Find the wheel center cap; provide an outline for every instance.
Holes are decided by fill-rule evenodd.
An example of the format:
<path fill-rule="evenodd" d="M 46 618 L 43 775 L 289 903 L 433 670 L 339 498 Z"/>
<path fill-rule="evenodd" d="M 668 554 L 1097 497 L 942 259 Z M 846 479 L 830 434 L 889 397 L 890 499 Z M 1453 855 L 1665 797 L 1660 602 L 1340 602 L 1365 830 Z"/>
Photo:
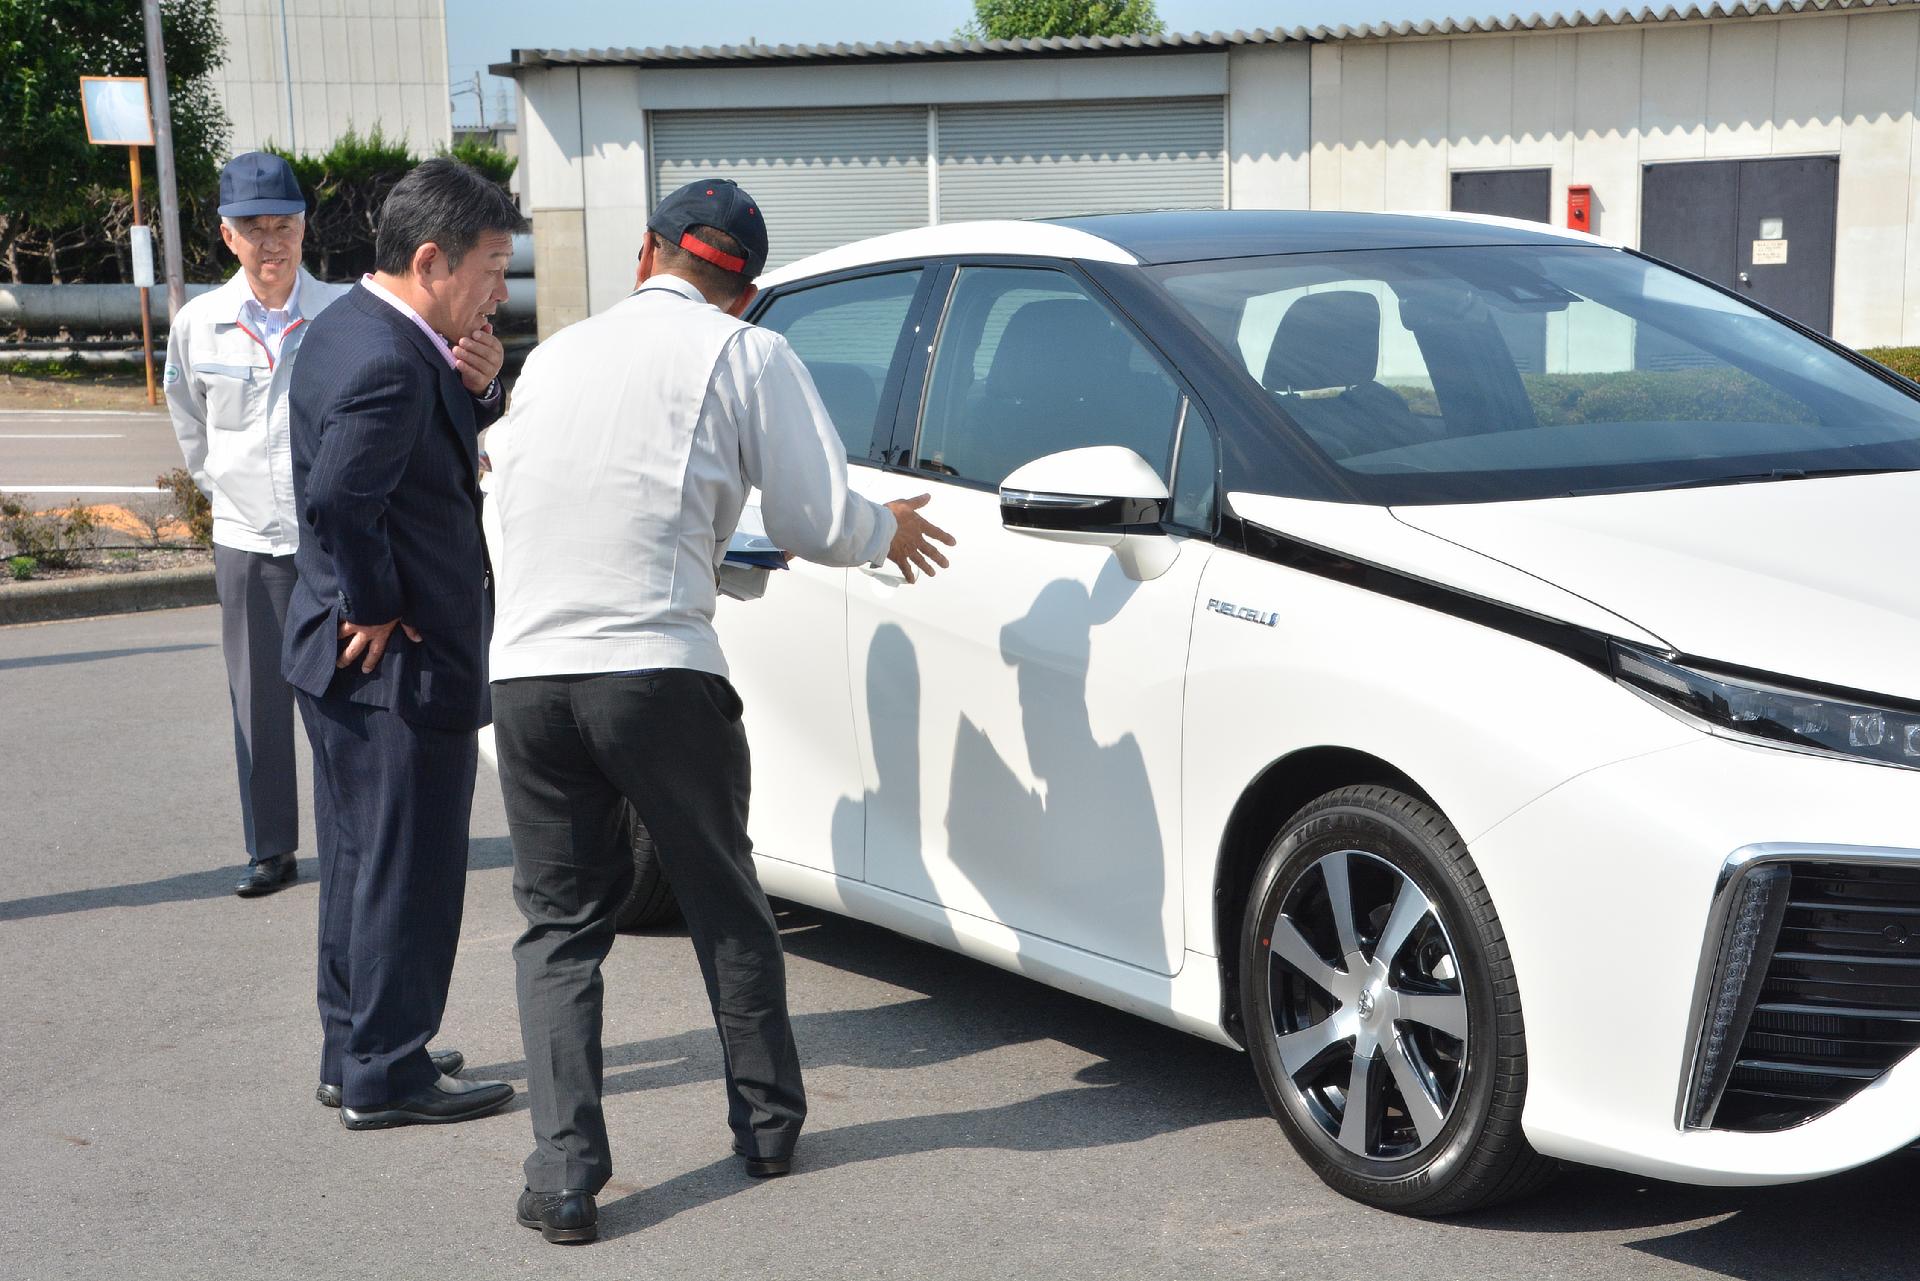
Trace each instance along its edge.
<path fill-rule="evenodd" d="M 1361 1018 L 1365 1019 L 1372 1018 L 1376 1005 L 1376 998 L 1371 987 L 1361 989 L 1358 998 L 1358 1012 Z"/>

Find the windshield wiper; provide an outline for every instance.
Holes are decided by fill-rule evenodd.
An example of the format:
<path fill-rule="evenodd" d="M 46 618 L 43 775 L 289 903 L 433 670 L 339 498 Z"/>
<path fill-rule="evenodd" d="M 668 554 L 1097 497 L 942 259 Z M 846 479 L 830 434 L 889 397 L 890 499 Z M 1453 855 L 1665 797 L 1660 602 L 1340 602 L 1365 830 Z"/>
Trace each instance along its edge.
<path fill-rule="evenodd" d="M 1820 469 L 1778 468 L 1763 472 L 1734 474 L 1672 481 L 1566 491 L 1568 497 L 1670 490 L 1836 477 L 1913 471 L 1914 468 L 1894 466 L 1873 466 L 1869 467 L 1843 467 Z"/>

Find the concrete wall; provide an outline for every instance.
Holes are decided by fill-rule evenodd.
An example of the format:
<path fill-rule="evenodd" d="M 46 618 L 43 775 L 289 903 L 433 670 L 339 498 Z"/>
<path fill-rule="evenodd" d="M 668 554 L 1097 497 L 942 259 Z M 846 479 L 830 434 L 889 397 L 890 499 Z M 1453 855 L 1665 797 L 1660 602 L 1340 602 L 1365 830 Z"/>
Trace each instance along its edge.
<path fill-rule="evenodd" d="M 377 123 L 391 137 L 402 137 L 418 153 L 428 153 L 451 140 L 444 0 L 220 0 L 219 15 L 227 40 L 227 63 L 215 72 L 215 84 L 232 122 L 231 147 L 235 154 L 271 143 L 305 152 L 322 152 L 350 127 L 365 132 Z"/>
<path fill-rule="evenodd" d="M 1310 189 L 1313 207 L 1361 210 L 1448 208 L 1453 170 L 1551 167 L 1556 217 L 1569 184 L 1593 185 L 1596 233 L 1629 245 L 1639 244 L 1641 166 L 1661 161 L 1827 154 L 1840 156 L 1834 334 L 1852 346 L 1920 342 L 1920 229 L 1910 217 L 1917 195 L 1913 147 L 1920 12 L 1897 11 L 1661 24 L 1588 32 L 1330 43 L 1312 48 Z"/>
<path fill-rule="evenodd" d="M 1227 98 L 1228 204 L 1229 208 L 1307 208 L 1310 203 L 1310 54 L 1308 48 L 1289 46 L 1254 46 L 1234 49 L 1230 54 Z"/>
<path fill-rule="evenodd" d="M 1262 57 L 1230 60 L 1226 53 L 809 68 L 693 69 L 614 67 L 569 67 L 523 71 L 519 77 L 525 202 L 535 222 L 543 336 L 584 314 L 611 306 L 630 291 L 639 235 L 651 206 L 648 112 L 660 110 L 841 107 L 1068 101 L 1229 95 L 1242 106 L 1229 123 L 1232 201 L 1262 207 L 1306 205 L 1306 51 L 1276 48 Z M 551 237 L 565 237 L 567 246 L 541 243 Z"/>

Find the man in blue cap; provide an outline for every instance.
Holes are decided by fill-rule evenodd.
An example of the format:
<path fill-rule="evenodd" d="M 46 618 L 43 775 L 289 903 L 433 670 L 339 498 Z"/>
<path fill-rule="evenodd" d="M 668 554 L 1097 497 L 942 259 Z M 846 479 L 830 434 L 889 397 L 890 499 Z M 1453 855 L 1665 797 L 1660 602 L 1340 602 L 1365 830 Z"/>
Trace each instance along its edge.
<path fill-rule="evenodd" d="M 598 1233 L 596 1199 L 613 1170 L 602 1104 L 602 967 L 635 872 L 622 824 L 629 803 L 649 832 L 685 917 L 722 1041 L 732 1145 L 749 1177 L 787 1174 L 807 1106 L 790 1020 L 779 931 L 756 874 L 746 827 L 750 768 L 742 711 L 713 625 L 717 569 L 753 488 L 768 537 L 793 556 L 842 567 L 893 560 L 909 584 L 949 563 L 937 545 L 954 540 L 918 514 L 927 497 L 874 504 L 848 488 L 846 451 L 806 368 L 779 333 L 742 322 L 770 248 L 759 204 L 729 180 L 699 180 L 665 197 L 649 217 L 633 296 L 545 341 L 527 361 L 510 416 L 489 438 L 498 529 L 491 556 L 499 597 L 491 660 L 497 749 L 515 858 L 514 893 L 529 927 L 514 947 L 534 1144 L 515 1218 L 554 1244 L 592 1241 Z"/>
<path fill-rule="evenodd" d="M 271 894 L 295 882 L 299 831 L 294 744 L 294 694 L 280 672 L 283 629 L 293 586 L 299 525 L 294 503 L 288 389 L 306 324 L 348 289 L 314 279 L 301 265 L 306 203 L 290 166 L 280 156 L 252 151 L 233 158 L 220 173 L 221 237 L 241 267 L 224 286 L 190 300 L 173 319 L 163 380 L 172 421 L 190 474 L 212 503 L 216 579 L 231 700 L 247 869 L 234 891 L 243 898 Z"/>

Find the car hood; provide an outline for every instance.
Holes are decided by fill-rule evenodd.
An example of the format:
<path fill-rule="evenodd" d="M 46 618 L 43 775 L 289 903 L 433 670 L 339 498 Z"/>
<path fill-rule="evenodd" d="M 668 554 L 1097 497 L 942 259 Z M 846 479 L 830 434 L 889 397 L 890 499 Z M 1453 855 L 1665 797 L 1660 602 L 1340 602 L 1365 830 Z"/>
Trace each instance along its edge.
<path fill-rule="evenodd" d="M 1633 623 L 1689 656 L 1906 698 L 1920 697 L 1920 473 L 1909 472 L 1501 503 L 1394 508 L 1397 521 L 1533 576 Z"/>

